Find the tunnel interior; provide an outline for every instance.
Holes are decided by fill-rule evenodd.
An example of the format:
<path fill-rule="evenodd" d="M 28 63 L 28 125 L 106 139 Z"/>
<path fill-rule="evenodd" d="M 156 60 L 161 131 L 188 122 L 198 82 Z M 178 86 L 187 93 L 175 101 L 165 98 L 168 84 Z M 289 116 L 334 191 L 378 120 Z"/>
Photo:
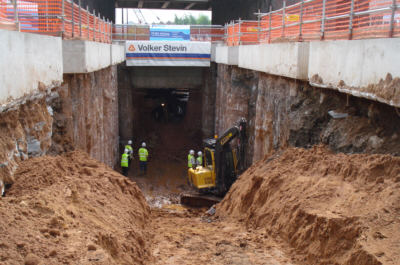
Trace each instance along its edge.
<path fill-rule="evenodd" d="M 138 71 L 134 68 L 122 67 L 119 70 L 119 91 L 120 149 L 121 155 L 128 140 L 133 140 L 134 158 L 129 168 L 128 177 L 136 181 L 147 197 L 150 205 L 165 204 L 164 200 L 176 202 L 180 193 L 188 189 L 187 182 L 187 156 L 190 149 L 197 151 L 202 151 L 202 141 L 204 136 L 202 132 L 202 117 L 203 109 L 202 105 L 203 91 L 203 69 L 192 69 L 191 74 L 192 78 L 182 82 L 179 76 L 186 78 L 179 68 L 167 70 L 176 72 L 165 74 L 165 78 L 176 77 L 175 82 L 166 84 L 161 80 L 155 84 L 154 79 L 160 78 L 161 69 L 145 68 Z M 140 174 L 138 158 L 138 149 L 144 141 L 149 152 L 148 171 L 146 175 Z M 153 80 L 151 84 L 142 80 L 140 76 Z"/>

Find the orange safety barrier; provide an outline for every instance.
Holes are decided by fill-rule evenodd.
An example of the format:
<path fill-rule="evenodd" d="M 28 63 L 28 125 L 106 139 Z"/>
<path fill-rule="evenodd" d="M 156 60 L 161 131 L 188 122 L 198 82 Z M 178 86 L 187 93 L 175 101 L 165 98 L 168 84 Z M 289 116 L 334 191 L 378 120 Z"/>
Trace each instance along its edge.
<path fill-rule="evenodd" d="M 5 0 L 0 0 L 0 21 L 7 21 L 7 16 L 6 12 L 7 8 L 7 4 Z"/>
<path fill-rule="evenodd" d="M 98 17 L 69 0 L 18 0 L 14 3 L 9 0 L 0 0 L 0 22 L 5 19 L 19 24 L 19 31 L 41 34 L 56 36 L 62 36 L 65 38 L 77 38 L 87 40 L 110 43 L 112 39 L 112 27 L 110 23 Z"/>
<path fill-rule="evenodd" d="M 105 42 L 110 43 L 112 39 L 111 23 L 107 22 L 103 19 L 101 19 L 95 14 L 90 13 L 88 9 L 84 9 L 73 3 L 74 2 L 64 1 L 64 12 L 63 29 L 64 38 L 76 38 L 100 42 Z"/>
<path fill-rule="evenodd" d="M 225 31 L 223 27 L 219 26 L 198 26 L 194 25 L 190 27 L 190 31 L 191 41 L 223 41 L 224 39 L 224 35 Z"/>
<path fill-rule="evenodd" d="M 345 0 L 314 0 L 296 4 L 262 15 L 258 21 L 252 21 L 259 25 L 258 39 L 258 43 L 266 43 L 290 41 L 300 41 L 348 39 L 381 38 L 386 37 L 400 37 L 400 8 L 392 9 L 393 0 L 354 0 L 352 5 L 351 1 Z M 250 39 L 241 29 L 239 34 L 238 24 L 228 25 L 226 41 L 228 45 L 250 44 L 254 43 L 255 39 Z"/>
<path fill-rule="evenodd" d="M 259 29 L 259 23 L 256 21 L 239 21 L 239 22 L 232 25 L 229 25 L 227 31 L 228 36 L 227 37 L 227 43 L 229 46 L 233 46 L 243 44 L 254 44 L 259 43 L 260 34 Z"/>
<path fill-rule="evenodd" d="M 150 25 L 130 25 L 125 24 L 121 25 L 113 25 L 113 40 L 117 41 L 134 40 L 150 40 Z M 212 25 L 190 25 L 190 41 L 223 41 L 225 36 L 225 31 L 224 27 L 220 26 Z"/>
<path fill-rule="evenodd" d="M 8 16 L 8 14 L 7 10 L 12 7 L 11 3 L 7 0 L 0 0 L 0 29 L 11 30 L 18 30 L 18 24 L 14 21 L 13 16 L 11 17 Z"/>

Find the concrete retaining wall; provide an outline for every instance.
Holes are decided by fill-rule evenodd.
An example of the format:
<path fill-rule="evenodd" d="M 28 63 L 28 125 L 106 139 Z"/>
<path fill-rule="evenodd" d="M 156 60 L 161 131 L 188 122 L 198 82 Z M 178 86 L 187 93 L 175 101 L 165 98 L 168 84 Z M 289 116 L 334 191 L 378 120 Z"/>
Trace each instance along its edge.
<path fill-rule="evenodd" d="M 311 85 L 324 88 L 334 89 L 344 93 L 381 102 L 393 106 L 400 107 L 400 38 L 386 38 L 383 39 L 349 40 L 312 42 L 308 43 L 293 42 L 257 45 L 242 45 L 237 47 L 217 46 L 215 58 L 217 63 L 229 65 L 237 65 L 241 68 L 253 70 L 273 75 L 308 81 Z"/>
<path fill-rule="evenodd" d="M 0 104 L 3 104 L 31 93 L 60 85 L 63 77 L 62 46 L 61 38 L 11 31 L 0 30 Z"/>
<path fill-rule="evenodd" d="M 118 64 L 126 60 L 125 57 L 126 53 L 125 52 L 125 46 L 122 44 L 116 44 L 118 43 L 111 45 L 111 64 L 114 65 Z"/>
<path fill-rule="evenodd" d="M 395 106 L 400 107 L 400 39 L 396 38 L 386 38 L 384 39 L 356 40 L 347 41 L 349 40 L 322 42 L 312 42 L 310 45 L 310 59 L 308 75 L 310 81 L 313 85 L 337 89 L 342 92 L 348 93 L 358 97 L 363 97 L 375 100 Z"/>
<path fill-rule="evenodd" d="M 291 43 L 282 43 L 259 45 L 242 45 L 239 49 L 239 67 L 258 71 L 274 75 L 283 76 L 296 79 L 307 80 L 308 74 L 307 76 L 309 52 L 309 43 L 302 43 L 295 42 Z"/>
<path fill-rule="evenodd" d="M 235 65 L 237 66 L 239 62 L 239 46 L 230 47 L 226 46 L 217 46 L 216 49 L 215 62 L 224 64 L 229 65 Z"/>
<path fill-rule="evenodd" d="M 75 40 L 63 40 L 63 57 L 64 73 L 72 74 L 73 73 L 87 73 L 97 71 L 118 63 L 125 61 L 125 55 L 124 48 L 119 45 L 115 44 L 111 45 L 110 44 L 87 41 Z"/>
<path fill-rule="evenodd" d="M 148 88 L 152 89 L 171 88 L 188 88 L 192 89 L 199 88 L 203 85 L 203 69 L 205 68 L 199 67 L 126 67 L 129 72 L 127 73 L 130 77 L 132 86 L 136 88 Z"/>

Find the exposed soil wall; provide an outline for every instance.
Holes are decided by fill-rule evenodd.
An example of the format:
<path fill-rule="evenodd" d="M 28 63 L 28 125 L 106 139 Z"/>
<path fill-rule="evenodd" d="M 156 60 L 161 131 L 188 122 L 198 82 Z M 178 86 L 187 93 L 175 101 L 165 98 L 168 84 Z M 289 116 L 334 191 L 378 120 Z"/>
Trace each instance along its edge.
<path fill-rule="evenodd" d="M 136 184 L 99 162 L 90 158 L 84 152 L 76 151 L 59 156 L 45 156 L 34 158 L 21 162 L 15 176 L 15 183 L 7 193 L 6 197 L 0 199 L 0 231 L 2 238 L 0 245 L 0 263 L 7 264 L 146 264 L 150 256 L 148 240 L 149 236 L 147 223 L 150 211 L 144 197 Z"/>
<path fill-rule="evenodd" d="M 215 119 L 216 103 L 217 69 L 217 63 L 212 63 L 209 71 L 204 71 L 204 85 L 202 91 L 202 132 L 204 138 L 211 138 L 214 136 L 215 128 Z"/>
<path fill-rule="evenodd" d="M 93 73 L 86 74 L 64 75 L 64 84 L 55 90 L 56 97 L 52 100 L 51 105 L 54 111 L 53 140 L 51 151 L 57 154 L 66 151 L 78 149 L 85 151 L 92 157 L 112 167 L 116 164 L 119 158 L 118 151 L 118 106 L 117 83 L 117 74 L 116 65 Z"/>
<path fill-rule="evenodd" d="M 42 156 L 46 154 L 58 154 L 77 149 L 85 151 L 92 157 L 113 167 L 118 159 L 118 107 L 116 70 L 115 66 L 97 72 L 84 75 L 65 75 L 63 85 L 49 90 L 27 96 L 2 107 L 0 111 L 0 161 L 0 179 L 7 183 L 14 183 L 13 175 L 18 166 L 18 162 L 33 157 Z"/>
<path fill-rule="evenodd" d="M 253 227 L 265 229 L 268 236 L 281 239 L 295 249 L 296 259 L 300 264 L 362 264 L 367 265 L 386 264 L 395 265 L 400 260 L 399 237 L 400 216 L 399 205 L 400 199 L 398 191 L 400 187 L 400 158 L 388 155 L 346 154 L 335 154 L 324 147 L 316 146 L 311 149 L 291 148 L 264 158 L 255 164 L 239 177 L 223 200 L 217 207 L 217 213 L 220 218 L 233 218 Z"/>
<path fill-rule="evenodd" d="M 222 135 L 224 131 L 236 124 L 240 117 L 245 117 L 248 123 L 248 138 L 246 160 L 247 167 L 252 164 L 253 151 L 255 144 L 255 121 L 256 103 L 258 92 L 258 83 L 259 73 L 257 72 L 221 64 L 218 64 L 218 68 L 216 104 L 215 130 L 217 135 Z"/>
<path fill-rule="evenodd" d="M 224 65 L 218 65 L 216 124 L 216 132 L 220 134 L 234 123 L 241 115 L 249 120 L 249 148 L 248 152 L 249 160 L 255 162 L 271 151 L 288 147 L 288 146 L 307 147 L 320 143 L 328 145 L 332 150 L 349 153 L 384 153 L 396 155 L 400 155 L 400 117 L 396 112 L 394 108 L 380 103 L 345 95 L 335 91 L 312 87 L 308 83 Z M 346 118 L 337 119 L 328 114 L 329 110 L 348 115 Z"/>
<path fill-rule="evenodd" d="M 11 104 L 4 108 L 0 114 L 0 179 L 7 183 L 13 183 L 15 179 L 13 175 L 18 166 L 18 161 L 25 160 L 29 157 L 32 157 L 44 155 L 50 149 L 51 142 L 53 119 L 51 115 L 51 109 L 47 107 L 45 94 L 39 94 L 26 98 L 22 99 Z"/>

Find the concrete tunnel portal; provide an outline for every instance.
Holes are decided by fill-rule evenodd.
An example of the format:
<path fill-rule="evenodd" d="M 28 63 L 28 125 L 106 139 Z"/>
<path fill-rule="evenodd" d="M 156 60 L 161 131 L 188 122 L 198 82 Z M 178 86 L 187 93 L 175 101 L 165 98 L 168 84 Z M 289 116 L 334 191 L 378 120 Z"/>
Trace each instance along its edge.
<path fill-rule="evenodd" d="M 136 158 L 138 149 L 142 142 L 146 142 L 150 155 L 147 176 L 140 176 L 137 159 L 132 164 L 128 176 L 134 179 L 150 198 L 148 200 L 157 204 L 164 200 L 178 202 L 178 194 L 188 189 L 187 182 L 187 164 L 186 157 L 190 148 L 200 152 L 202 148 L 202 139 L 212 135 L 205 135 L 202 124 L 204 88 L 208 83 L 210 68 L 206 67 L 137 67 L 119 66 L 118 71 L 120 151 L 128 140 L 133 140 Z"/>

